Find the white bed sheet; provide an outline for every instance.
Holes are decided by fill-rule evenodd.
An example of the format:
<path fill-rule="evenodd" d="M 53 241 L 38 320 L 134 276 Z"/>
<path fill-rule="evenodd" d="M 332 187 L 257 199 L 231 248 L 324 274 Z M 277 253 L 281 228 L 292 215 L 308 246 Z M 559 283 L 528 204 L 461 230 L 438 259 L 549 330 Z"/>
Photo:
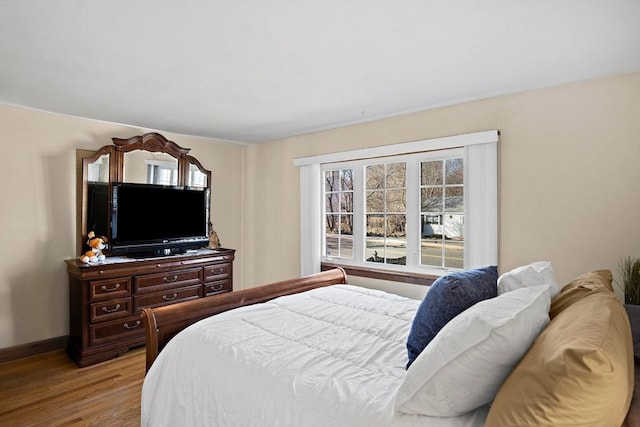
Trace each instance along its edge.
<path fill-rule="evenodd" d="M 142 393 L 142 426 L 262 426 L 330 427 L 388 426 L 399 427 L 422 426 L 462 427 L 483 425 L 488 411 L 486 407 L 460 417 L 440 418 L 395 413 L 393 408 L 396 392 L 406 374 L 407 353 L 405 344 L 418 301 L 379 291 L 346 285 L 336 285 L 276 299 L 268 303 L 240 308 L 205 319 L 187 328 L 171 340 L 153 364 L 144 381 Z"/>

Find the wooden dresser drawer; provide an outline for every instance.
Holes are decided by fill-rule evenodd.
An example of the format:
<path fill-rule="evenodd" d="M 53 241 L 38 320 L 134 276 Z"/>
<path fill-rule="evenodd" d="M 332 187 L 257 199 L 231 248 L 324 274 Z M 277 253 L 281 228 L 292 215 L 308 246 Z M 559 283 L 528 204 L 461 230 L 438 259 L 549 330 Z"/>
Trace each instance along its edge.
<path fill-rule="evenodd" d="M 80 262 L 78 257 L 65 260 L 69 277 L 69 342 L 67 350 L 71 358 L 82 367 L 115 357 L 130 349 L 145 343 L 145 332 L 141 314 L 142 308 L 163 306 L 204 297 L 233 291 L 233 266 L 235 250 L 220 248 L 216 250 L 203 249 L 167 256 L 144 258 L 128 258 L 124 256 L 110 256 L 103 262 L 92 264 Z"/>
<path fill-rule="evenodd" d="M 126 297 L 131 296 L 131 280 L 127 277 L 121 278 L 89 281 L 89 285 L 90 289 L 89 291 L 90 299 L 92 301 Z"/>
<path fill-rule="evenodd" d="M 89 326 L 89 344 L 94 345 L 106 343 L 119 340 L 124 338 L 144 335 L 144 327 L 141 316 L 138 315 L 111 321 L 104 322 Z"/>
<path fill-rule="evenodd" d="M 209 296 L 225 292 L 231 292 L 231 280 L 220 280 L 222 281 L 208 282 L 204 283 L 204 297 Z"/>
<path fill-rule="evenodd" d="M 224 263 L 220 264 L 204 267 L 204 282 L 212 281 L 216 281 L 231 278 L 231 263 Z"/>
<path fill-rule="evenodd" d="M 94 323 L 109 320 L 130 316 L 133 314 L 132 297 L 127 298 L 123 298 L 94 303 L 90 304 L 90 322 Z"/>
<path fill-rule="evenodd" d="M 135 293 L 138 294 L 150 292 L 157 292 L 162 290 L 175 288 L 178 287 L 184 287 L 201 283 L 201 268 L 194 268 L 192 269 L 180 270 L 163 273 L 150 274 L 137 276 L 134 277 L 134 285 Z"/>
<path fill-rule="evenodd" d="M 159 292 L 149 293 L 137 296 L 134 297 L 134 310 L 137 311 L 149 307 L 156 307 L 194 299 L 200 298 L 201 286 L 199 285 L 165 290 Z"/>

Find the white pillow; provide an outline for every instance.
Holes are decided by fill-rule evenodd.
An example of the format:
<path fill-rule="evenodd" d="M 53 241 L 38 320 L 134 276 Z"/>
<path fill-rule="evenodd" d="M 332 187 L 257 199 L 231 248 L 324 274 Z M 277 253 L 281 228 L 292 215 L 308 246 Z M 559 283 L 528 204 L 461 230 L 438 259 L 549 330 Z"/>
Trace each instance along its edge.
<path fill-rule="evenodd" d="M 493 401 L 501 385 L 549 321 L 548 315 L 550 304 L 549 285 L 523 288 L 477 303 L 460 314 L 447 323 L 410 366 L 396 395 L 395 408 L 399 412 L 432 416 L 449 417 L 461 415 Z"/>
<path fill-rule="evenodd" d="M 554 276 L 554 271 L 550 261 L 541 261 L 516 268 L 501 275 L 498 279 L 497 285 L 498 295 L 511 291 L 525 287 L 541 285 L 546 284 L 550 285 L 550 296 L 552 300 L 558 294 L 560 290 Z"/>

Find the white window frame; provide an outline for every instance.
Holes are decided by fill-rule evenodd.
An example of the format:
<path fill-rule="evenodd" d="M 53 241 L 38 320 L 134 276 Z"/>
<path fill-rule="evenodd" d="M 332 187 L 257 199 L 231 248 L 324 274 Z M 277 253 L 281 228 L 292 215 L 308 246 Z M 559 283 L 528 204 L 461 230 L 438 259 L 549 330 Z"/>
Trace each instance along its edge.
<path fill-rule="evenodd" d="M 322 260 L 323 204 L 323 165 L 354 161 L 360 159 L 371 159 L 415 153 L 429 153 L 437 150 L 462 149 L 464 163 L 464 203 L 465 209 L 464 268 L 473 268 L 489 265 L 497 265 L 498 259 L 498 144 L 499 134 L 497 130 L 492 130 L 467 134 L 410 142 L 294 159 L 294 165 L 300 167 L 301 274 L 306 275 L 319 272 Z M 441 275 L 447 273 L 446 269 L 433 269 L 401 267 L 402 271 L 411 271 Z M 389 265 L 372 266 L 371 263 L 357 262 L 356 247 L 354 234 L 354 265 L 389 270 Z M 418 206 L 407 206 L 407 210 L 413 210 L 415 215 L 419 215 Z M 414 251 L 408 247 L 407 256 Z M 357 225 L 354 214 L 354 232 Z M 409 228 L 409 217 L 406 224 Z"/>

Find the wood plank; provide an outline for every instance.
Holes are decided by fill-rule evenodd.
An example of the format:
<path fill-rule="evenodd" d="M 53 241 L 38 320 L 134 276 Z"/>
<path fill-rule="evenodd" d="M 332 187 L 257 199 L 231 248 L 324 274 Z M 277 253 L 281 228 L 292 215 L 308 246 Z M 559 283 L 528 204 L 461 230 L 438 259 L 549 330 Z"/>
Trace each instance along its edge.
<path fill-rule="evenodd" d="M 38 425 L 54 426 L 61 425 L 97 425 L 140 426 L 140 395 L 145 372 L 145 351 L 143 347 L 126 353 L 117 358 L 84 368 L 78 368 L 63 351 L 58 351 L 0 364 L 0 425 L 7 426 Z"/>
<path fill-rule="evenodd" d="M 55 351 L 66 348 L 69 338 L 68 336 L 62 336 L 39 341 L 15 346 L 7 348 L 0 349 L 0 363 L 16 360 L 22 358 Z"/>

